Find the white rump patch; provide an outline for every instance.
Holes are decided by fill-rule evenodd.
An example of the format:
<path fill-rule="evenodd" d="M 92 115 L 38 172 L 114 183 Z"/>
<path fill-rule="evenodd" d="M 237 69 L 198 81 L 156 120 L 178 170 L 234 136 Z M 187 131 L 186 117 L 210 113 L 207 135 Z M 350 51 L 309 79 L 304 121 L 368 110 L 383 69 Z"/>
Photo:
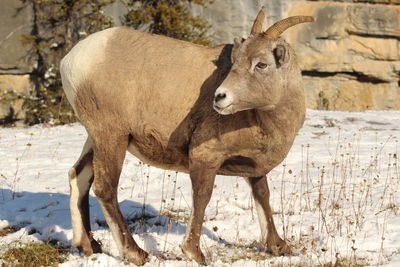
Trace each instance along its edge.
<path fill-rule="evenodd" d="M 63 87 L 68 100 L 74 109 L 76 114 L 75 100 L 77 89 L 87 76 L 94 65 L 105 60 L 106 56 L 105 51 L 107 43 L 114 33 L 119 28 L 111 28 L 93 34 L 76 44 L 68 54 L 61 60 L 60 69 Z"/>

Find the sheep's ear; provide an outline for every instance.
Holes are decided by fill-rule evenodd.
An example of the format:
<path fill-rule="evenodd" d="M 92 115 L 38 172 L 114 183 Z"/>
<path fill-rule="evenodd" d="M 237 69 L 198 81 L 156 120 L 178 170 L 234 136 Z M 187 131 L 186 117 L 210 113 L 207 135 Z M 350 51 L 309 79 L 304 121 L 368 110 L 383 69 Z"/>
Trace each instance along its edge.
<path fill-rule="evenodd" d="M 289 62 L 290 57 L 288 49 L 283 45 L 282 44 L 278 44 L 273 50 L 273 54 L 275 59 L 276 65 L 278 68 L 287 63 L 288 62 Z"/>
<path fill-rule="evenodd" d="M 231 62 L 234 63 L 236 58 L 237 58 L 239 49 L 241 45 L 245 40 L 244 38 L 239 37 L 235 37 L 234 40 L 234 42 L 231 55 Z"/>
<path fill-rule="evenodd" d="M 234 45 L 235 47 L 239 47 L 245 40 L 244 38 L 240 37 L 235 37 L 234 40 Z"/>
<path fill-rule="evenodd" d="M 266 18 L 266 11 L 264 5 L 259 12 L 253 24 L 251 31 L 251 35 L 256 35 L 262 32 L 264 24 L 265 24 Z"/>

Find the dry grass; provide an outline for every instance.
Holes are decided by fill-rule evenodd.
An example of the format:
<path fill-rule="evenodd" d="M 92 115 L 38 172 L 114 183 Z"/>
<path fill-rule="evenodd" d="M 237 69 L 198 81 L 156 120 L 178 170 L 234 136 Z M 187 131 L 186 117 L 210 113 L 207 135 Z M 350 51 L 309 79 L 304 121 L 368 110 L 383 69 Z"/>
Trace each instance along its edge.
<path fill-rule="evenodd" d="M 381 244 L 381 251 L 376 253 L 379 264 L 384 264 L 383 250 L 386 231 L 387 217 L 399 215 L 399 203 L 396 194 L 400 188 L 400 178 L 398 165 L 397 148 L 398 141 L 396 136 L 390 135 L 381 141 L 377 137 L 374 146 L 360 146 L 363 132 L 354 133 L 351 137 L 343 137 L 339 128 L 336 138 L 329 137 L 327 148 L 329 155 L 325 161 L 314 162 L 310 160 L 312 151 L 319 151 L 309 144 L 302 145 L 302 163 L 300 169 L 288 170 L 287 166 L 283 166 L 281 181 L 282 195 L 279 211 L 285 237 L 303 245 L 307 252 L 314 255 L 321 260 L 321 265 L 336 266 L 363 266 L 367 264 L 366 260 L 357 256 L 362 234 L 366 231 L 366 227 L 372 220 L 380 222 L 376 230 L 380 233 L 376 241 Z M 311 226 L 306 219 L 308 214 L 318 214 L 318 220 Z M 343 250 L 343 243 L 339 243 L 347 239 L 346 251 Z"/>
<path fill-rule="evenodd" d="M 3 266 L 13 266 L 17 267 L 21 266 L 55 266 L 65 261 L 66 259 L 66 254 L 64 249 L 52 247 L 49 243 L 41 243 L 37 242 L 23 243 L 19 241 L 16 241 L 8 245 L 4 253 L 0 257 L 7 265 Z"/>

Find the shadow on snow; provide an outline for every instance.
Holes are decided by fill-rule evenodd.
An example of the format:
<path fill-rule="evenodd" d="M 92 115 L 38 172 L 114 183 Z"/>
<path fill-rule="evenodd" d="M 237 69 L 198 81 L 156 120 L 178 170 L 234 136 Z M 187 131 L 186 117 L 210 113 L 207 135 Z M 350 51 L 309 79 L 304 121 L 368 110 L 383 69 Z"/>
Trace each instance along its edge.
<path fill-rule="evenodd" d="M 0 225 L 8 225 L 24 231 L 27 235 L 33 235 L 40 240 L 56 240 L 66 245 L 70 245 L 72 237 L 71 218 L 69 207 L 69 195 L 61 193 L 41 192 L 14 192 L 8 189 L 1 189 L 0 194 Z M 145 249 L 155 254 L 160 254 L 161 252 L 157 245 L 162 249 L 164 242 L 169 242 L 163 237 L 159 242 L 150 234 L 155 233 L 159 235 L 167 234 L 184 235 L 186 231 L 186 225 L 180 223 L 166 216 L 162 215 L 153 206 L 130 200 L 124 200 L 120 202 L 121 210 L 128 223 L 130 229 L 133 234 L 137 234 L 145 239 Z M 92 230 L 94 231 L 108 228 L 96 197 L 89 196 L 90 210 L 90 214 Z M 211 239 L 221 243 L 227 244 L 226 241 L 218 237 L 210 230 L 203 226 L 202 233 L 206 235 Z"/>

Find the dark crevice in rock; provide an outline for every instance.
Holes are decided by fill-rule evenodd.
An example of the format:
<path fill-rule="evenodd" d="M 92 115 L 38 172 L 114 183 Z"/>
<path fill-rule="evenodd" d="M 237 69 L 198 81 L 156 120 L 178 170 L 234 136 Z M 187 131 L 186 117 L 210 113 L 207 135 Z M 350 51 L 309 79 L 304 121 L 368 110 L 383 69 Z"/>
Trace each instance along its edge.
<path fill-rule="evenodd" d="M 397 74 L 398 77 L 400 78 L 400 70 Z M 400 79 L 398 81 L 398 85 L 400 88 Z"/>
<path fill-rule="evenodd" d="M 393 1 L 383 2 L 376 1 L 370 0 L 354 0 L 355 3 L 364 3 L 369 4 L 386 5 L 400 5 L 400 2 Z"/>
<path fill-rule="evenodd" d="M 400 5 L 400 2 L 393 1 L 383 2 L 376 1 L 372 0 L 354 0 L 349 2 L 364 4 L 381 5 Z M 307 0 L 305 1 L 314 2 L 348 2 L 350 1 L 340 0 L 322 0 L 324 1 L 318 0 Z"/>
<path fill-rule="evenodd" d="M 30 74 L 30 72 L 27 72 L 23 70 L 16 68 L 18 67 L 14 67 L 6 68 L 0 67 L 0 75 L 23 75 Z"/>
<path fill-rule="evenodd" d="M 353 77 L 356 80 L 363 83 L 371 83 L 373 84 L 388 83 L 388 81 L 383 80 L 376 77 L 366 75 L 362 73 L 356 72 L 348 72 L 344 71 L 340 72 L 322 72 L 314 70 L 309 71 L 305 70 L 307 71 L 302 71 L 302 75 L 304 76 L 317 77 L 323 78 L 328 77 L 332 77 L 340 75 L 345 75 Z"/>
<path fill-rule="evenodd" d="M 393 39 L 400 40 L 400 36 L 396 36 L 387 34 L 379 34 L 363 33 L 347 30 L 347 33 L 351 35 L 355 35 L 363 37 L 376 38 L 389 39 Z"/>
<path fill-rule="evenodd" d="M 320 40 L 335 40 L 339 39 L 335 36 L 317 36 L 319 37 L 315 37 L 315 39 Z"/>
<path fill-rule="evenodd" d="M 5 67 L 0 67 L 0 71 L 5 71 L 16 70 L 19 68 L 15 67 L 9 67 L 3 68 Z"/>

